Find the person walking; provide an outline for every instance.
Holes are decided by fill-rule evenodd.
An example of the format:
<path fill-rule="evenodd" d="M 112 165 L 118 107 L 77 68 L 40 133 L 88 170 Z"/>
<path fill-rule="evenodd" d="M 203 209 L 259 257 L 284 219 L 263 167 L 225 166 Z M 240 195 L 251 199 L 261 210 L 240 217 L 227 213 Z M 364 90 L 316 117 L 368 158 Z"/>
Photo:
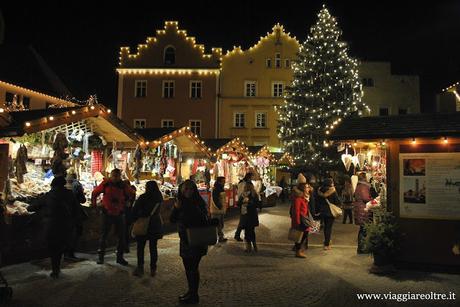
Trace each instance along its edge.
<path fill-rule="evenodd" d="M 335 219 L 330 209 L 329 202 L 341 208 L 341 202 L 335 189 L 333 180 L 332 178 L 328 178 L 324 180 L 322 185 L 318 191 L 318 204 L 320 209 L 321 217 L 324 223 L 324 250 L 331 250 L 330 243 L 331 238 L 334 219 Z"/>
<path fill-rule="evenodd" d="M 155 181 L 148 181 L 146 184 L 145 193 L 140 196 L 136 201 L 132 209 L 132 220 L 134 224 L 139 218 L 146 218 L 150 217 L 146 235 L 144 236 L 136 236 L 137 248 L 137 267 L 133 273 L 133 275 L 140 277 L 144 274 L 144 253 L 146 242 L 149 241 L 150 259 L 150 272 L 152 277 L 155 276 L 157 269 L 157 264 L 158 256 L 157 243 L 163 236 L 163 222 L 160 214 L 161 210 L 161 205 L 163 201 L 162 195 Z"/>
<path fill-rule="evenodd" d="M 252 183 L 253 175 L 251 172 L 248 172 L 242 180 L 238 183 L 237 194 L 237 199 L 239 200 L 244 191 L 246 183 Z M 244 227 L 242 227 L 241 222 L 241 212 L 240 215 L 240 220 L 234 236 L 234 240 L 241 242 L 244 240 L 241 238 L 241 233 Z M 238 201 L 238 205 L 240 208 L 240 213 L 241 211 L 241 205 Z"/>
<path fill-rule="evenodd" d="M 180 239 L 180 255 L 182 259 L 188 283 L 188 291 L 179 297 L 180 303 L 187 304 L 197 304 L 199 300 L 198 292 L 200 279 L 199 266 L 201 260 L 207 253 L 207 246 L 191 246 L 188 241 L 187 230 L 189 228 L 206 226 L 208 223 L 208 214 L 206 204 L 201 196 L 195 183 L 189 179 L 180 185 L 178 197 L 172 211 L 170 219 L 171 223 L 177 223 L 179 237 Z"/>
<path fill-rule="evenodd" d="M 256 191 L 252 182 L 247 182 L 245 185 L 244 191 L 240 197 L 239 202 L 241 205 L 241 212 L 240 223 L 245 232 L 246 247 L 245 251 L 249 253 L 253 247 L 256 253 L 258 249 L 256 242 L 255 227 L 259 226 L 258 212 L 257 209 L 261 207 L 261 203 L 259 199 Z"/>
<path fill-rule="evenodd" d="M 97 197 L 101 194 L 103 194 L 102 205 L 102 232 L 99 244 L 98 257 L 97 264 L 104 264 L 104 259 L 106 246 L 106 242 L 109 232 L 114 224 L 118 237 L 117 254 L 117 258 L 116 262 L 124 266 L 128 265 L 128 263 L 123 257 L 126 242 L 125 237 L 125 219 L 124 212 L 127 200 L 135 198 L 135 194 L 129 185 L 124 183 L 121 179 L 121 171 L 118 169 L 112 169 L 109 180 L 104 180 L 101 184 L 94 189 L 92 193 L 92 206 L 96 206 Z"/>
<path fill-rule="evenodd" d="M 297 182 L 297 186 L 293 190 L 292 201 L 293 201 L 290 214 L 291 218 L 291 228 L 296 229 L 303 232 L 303 234 L 300 242 L 296 242 L 294 248 L 295 252 L 295 256 L 299 258 L 307 258 L 301 249 L 302 244 L 305 242 L 306 247 L 308 248 L 308 225 L 305 224 L 305 220 L 308 216 L 309 208 L 308 202 L 309 202 L 310 193 L 309 188 L 307 184 L 306 178 L 301 174 L 299 174 Z"/>
<path fill-rule="evenodd" d="M 53 178 L 51 185 L 51 190 L 43 196 L 35 203 L 31 204 L 28 208 L 28 211 L 42 211 L 44 219 L 45 238 L 47 242 L 48 250 L 50 255 L 52 271 L 50 275 L 53 278 L 58 278 L 61 272 L 60 267 L 62 257 L 69 243 L 75 224 L 77 213 L 77 209 L 79 205 L 72 192 L 65 187 L 66 183 L 66 179 L 62 176 Z"/>
<path fill-rule="evenodd" d="M 224 235 L 223 231 L 224 225 L 224 219 L 226 211 L 227 206 L 226 205 L 226 195 L 224 187 L 225 185 L 225 177 L 218 177 L 214 183 L 214 187 L 212 191 L 211 203 L 210 208 L 211 218 L 219 220 L 218 229 L 218 235 L 220 244 L 228 240 Z"/>
<path fill-rule="evenodd" d="M 356 187 L 354 195 L 355 201 L 353 202 L 354 218 L 355 224 L 359 225 L 358 240 L 357 253 L 360 254 L 365 253 L 363 242 L 366 235 L 365 231 L 364 224 L 368 222 L 372 217 L 370 212 L 366 210 L 366 203 L 372 199 L 371 194 L 371 185 L 367 181 L 365 172 L 358 174 L 358 183 Z"/>
<path fill-rule="evenodd" d="M 81 204 L 83 204 L 86 202 L 86 198 L 82 184 L 77 180 L 77 174 L 73 173 L 67 175 L 66 180 L 67 181 L 66 188 L 71 190 L 78 204 L 75 218 L 75 222 L 68 248 L 64 256 L 66 260 L 75 261 L 80 259 L 76 257 L 75 253 L 76 247 L 77 249 L 79 239 L 83 233 L 83 223 L 88 217 Z"/>
<path fill-rule="evenodd" d="M 344 186 L 341 193 L 341 198 L 343 205 L 344 214 L 343 215 L 343 224 L 346 224 L 347 216 L 349 219 L 349 223 L 352 224 L 353 222 L 352 218 L 353 202 L 353 190 L 351 182 L 351 179 L 347 178 L 345 181 Z"/>

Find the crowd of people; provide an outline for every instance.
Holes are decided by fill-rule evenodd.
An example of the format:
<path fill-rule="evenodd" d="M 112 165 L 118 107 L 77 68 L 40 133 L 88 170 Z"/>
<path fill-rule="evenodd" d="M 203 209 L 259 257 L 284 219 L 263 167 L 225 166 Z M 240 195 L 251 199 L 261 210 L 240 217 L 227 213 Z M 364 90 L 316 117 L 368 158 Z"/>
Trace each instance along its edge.
<path fill-rule="evenodd" d="M 91 204 L 100 208 L 102 224 L 100 235 L 97 264 L 104 264 L 107 236 L 114 226 L 118 240 L 116 256 L 116 263 L 125 266 L 129 264 L 124 258 L 124 253 L 129 251 L 129 236 L 133 235 L 137 246 L 137 264 L 132 275 L 140 277 L 144 275 L 144 250 L 148 242 L 150 253 L 150 276 L 155 276 L 157 269 L 158 252 L 157 248 L 158 242 L 163 236 L 163 224 L 161 209 L 163 198 L 156 181 L 147 181 L 144 193 L 137 200 L 135 189 L 128 181 L 123 181 L 121 171 L 114 168 L 109 177 L 93 190 Z M 343 224 L 354 215 L 355 223 L 360 226 L 358 238 L 358 253 L 363 252 L 362 240 L 365 235 L 364 223 L 372 217 L 365 209 L 365 203 L 371 199 L 370 185 L 366 181 L 365 175 L 360 175 L 358 184 L 354 192 L 351 186 L 351 181 L 346 182 L 340 197 L 335 188 L 333 178 L 326 178 L 319 187 L 315 187 L 303 174 L 299 174 L 296 185 L 290 194 L 290 205 L 291 227 L 300 233 L 299 239 L 294 242 L 295 257 L 306 258 L 304 250 L 308 248 L 308 236 L 312 229 L 312 221 L 321 221 L 324 237 L 324 250 L 330 250 L 333 224 L 337 217 L 332 206 L 343 207 Z M 188 285 L 188 291 L 179 297 L 181 303 L 194 304 L 199 302 L 198 290 L 200 279 L 199 265 L 201 260 L 207 253 L 208 245 L 191 244 L 188 230 L 195 228 L 216 225 L 218 242 L 224 243 L 228 240 L 223 233 L 225 215 L 227 208 L 224 177 L 218 177 L 215 181 L 208 206 L 199 193 L 196 184 L 191 180 L 186 180 L 179 186 L 178 195 L 170 216 L 170 223 L 176 223 L 180 240 L 180 252 Z M 61 257 L 76 258 L 74 253 L 86 215 L 80 204 L 86 201 L 82 188 L 75 176 L 60 177 L 53 178 L 50 191 L 28 209 L 32 211 L 43 210 L 47 241 L 52 267 L 51 277 L 59 278 Z M 237 196 L 240 215 L 238 226 L 234 235 L 235 240 L 242 241 L 241 234 L 244 230 L 245 253 L 258 252 L 255 228 L 259 226 L 258 213 L 261 209 L 261 200 L 252 183 L 253 175 L 249 172 L 238 184 Z M 102 193 L 102 203 L 97 202 Z"/>

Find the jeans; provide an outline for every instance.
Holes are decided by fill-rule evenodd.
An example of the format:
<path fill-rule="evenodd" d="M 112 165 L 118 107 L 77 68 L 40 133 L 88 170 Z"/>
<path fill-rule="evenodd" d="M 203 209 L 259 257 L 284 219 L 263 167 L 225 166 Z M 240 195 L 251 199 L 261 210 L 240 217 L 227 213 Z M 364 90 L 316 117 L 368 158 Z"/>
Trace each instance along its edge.
<path fill-rule="evenodd" d="M 332 227 L 334 222 L 334 218 L 332 217 L 324 217 L 324 238 L 325 238 L 324 242 L 324 246 L 329 246 L 332 232 Z"/>
<path fill-rule="evenodd" d="M 349 221 L 350 225 L 352 222 L 352 209 L 344 209 L 343 220 L 343 224 L 345 224 L 347 219 L 347 217 L 349 217 Z"/>
<path fill-rule="evenodd" d="M 211 217 L 213 219 L 217 219 L 219 222 L 217 227 L 219 240 L 220 240 L 224 239 L 224 235 L 223 231 L 224 225 L 224 214 L 212 214 Z"/>
<path fill-rule="evenodd" d="M 256 240 L 255 227 L 251 226 L 252 227 L 246 227 L 244 228 L 245 232 L 245 241 L 248 242 L 256 242 Z"/>
<path fill-rule="evenodd" d="M 301 245 L 305 242 L 305 246 L 307 250 L 308 248 L 308 234 L 309 234 L 308 232 L 304 232 L 304 233 L 300 242 L 299 243 L 295 243 L 295 247 L 296 251 L 300 250 L 301 249 Z"/>
<path fill-rule="evenodd" d="M 116 215 L 118 216 L 109 215 L 105 212 L 103 212 L 102 217 L 102 235 L 99 243 L 99 252 L 104 254 L 106 247 L 106 243 L 108 235 L 114 224 L 118 239 L 117 254 L 119 255 L 123 255 L 126 241 L 125 240 L 125 219 L 124 214 Z"/>
<path fill-rule="evenodd" d="M 158 258 L 157 241 L 159 240 L 153 238 L 149 238 L 145 236 L 141 236 L 143 237 L 136 237 L 137 245 L 137 251 L 138 267 L 142 267 L 144 264 L 144 253 L 146 242 L 149 241 L 150 260 L 150 264 L 151 268 L 156 268 L 156 265 Z"/>
<path fill-rule="evenodd" d="M 199 268 L 199 264 L 201 260 L 202 256 L 197 256 L 195 257 L 190 257 L 182 258 L 184 266 L 188 284 L 189 292 L 191 295 L 196 296 L 198 295 L 198 291 L 200 278 Z"/>

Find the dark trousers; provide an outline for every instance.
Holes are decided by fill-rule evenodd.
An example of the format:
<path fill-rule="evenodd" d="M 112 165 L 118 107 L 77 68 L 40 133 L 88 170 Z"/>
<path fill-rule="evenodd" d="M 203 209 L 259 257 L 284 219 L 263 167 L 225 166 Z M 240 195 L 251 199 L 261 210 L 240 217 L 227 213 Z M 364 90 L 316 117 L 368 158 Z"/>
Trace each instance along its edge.
<path fill-rule="evenodd" d="M 329 246 L 331 237 L 333 224 L 334 222 L 334 218 L 332 217 L 326 217 L 323 219 L 324 223 L 324 246 Z"/>
<path fill-rule="evenodd" d="M 198 295 L 199 282 L 200 282 L 199 264 L 201 260 L 202 256 L 197 256 L 195 257 L 190 257 L 182 258 L 184 266 L 188 284 L 189 292 L 192 295 Z"/>
<path fill-rule="evenodd" d="M 61 238 L 60 236 L 54 238 L 50 240 L 48 240 L 48 250 L 51 262 L 52 271 L 55 273 L 59 273 L 60 272 L 61 260 L 64 253 L 66 251 L 68 242 L 67 241 L 70 236 L 70 235 L 65 236 L 64 234 Z"/>
<path fill-rule="evenodd" d="M 345 224 L 347 219 L 347 217 L 349 217 L 349 221 L 350 225 L 352 222 L 352 209 L 344 209 L 343 220 L 343 224 Z"/>
<path fill-rule="evenodd" d="M 358 234 L 358 242 L 357 253 L 365 253 L 364 245 L 363 242 L 366 236 L 366 232 L 364 226 L 365 225 L 360 225 L 359 231 Z"/>
<path fill-rule="evenodd" d="M 133 210 L 129 207 L 126 208 L 125 217 L 125 228 L 124 232 L 125 242 L 125 251 L 128 252 L 129 252 L 129 247 L 131 239 L 131 234 L 130 234 L 132 222 L 131 211 Z"/>
<path fill-rule="evenodd" d="M 100 253 L 104 253 L 106 248 L 106 243 L 108 235 L 113 225 L 115 226 L 115 230 L 118 238 L 117 254 L 121 256 L 124 252 L 125 244 L 125 218 L 123 214 L 121 214 L 116 216 L 108 215 L 105 211 L 102 215 L 102 235 L 100 240 L 99 251 Z"/>
<path fill-rule="evenodd" d="M 158 240 L 154 238 L 149 238 L 145 236 L 141 237 L 136 237 L 137 245 L 137 254 L 138 266 L 141 267 L 144 265 L 144 253 L 146 242 L 149 241 L 150 260 L 150 264 L 151 268 L 156 268 L 156 265 L 158 258 L 157 242 Z"/>
<path fill-rule="evenodd" d="M 308 249 L 308 234 L 309 234 L 308 232 L 304 232 L 304 233 L 300 242 L 299 243 L 295 243 L 295 248 L 296 250 L 300 250 L 303 243 L 305 242 L 305 249 Z"/>
<path fill-rule="evenodd" d="M 245 232 L 245 241 L 248 242 L 256 242 L 256 240 L 255 227 L 251 226 L 249 226 L 244 228 Z"/>
<path fill-rule="evenodd" d="M 63 252 L 61 251 L 55 251 L 51 253 L 51 261 L 52 271 L 55 273 L 59 273 L 60 271 L 61 260 L 62 258 Z"/>
<path fill-rule="evenodd" d="M 224 235 L 223 231 L 224 225 L 224 214 L 212 214 L 210 218 L 217 219 L 219 222 L 217 226 L 219 240 L 224 239 Z"/>

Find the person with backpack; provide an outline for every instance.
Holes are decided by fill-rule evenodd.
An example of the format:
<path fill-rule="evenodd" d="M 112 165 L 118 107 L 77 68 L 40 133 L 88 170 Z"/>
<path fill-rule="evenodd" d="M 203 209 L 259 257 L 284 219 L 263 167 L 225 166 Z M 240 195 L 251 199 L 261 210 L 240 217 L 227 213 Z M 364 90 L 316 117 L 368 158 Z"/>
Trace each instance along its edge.
<path fill-rule="evenodd" d="M 146 235 L 139 235 L 135 237 L 137 244 L 137 267 L 133 273 L 134 276 L 141 277 L 144 273 L 144 251 L 147 240 L 149 241 L 150 259 L 150 272 L 152 277 L 155 276 L 157 268 L 158 253 L 157 244 L 158 240 L 163 237 L 163 222 L 160 214 L 163 198 L 156 181 L 148 181 L 146 184 L 145 193 L 140 196 L 136 201 L 132 209 L 132 221 L 134 223 L 141 218 L 149 218 Z"/>
<path fill-rule="evenodd" d="M 103 265 L 107 238 L 113 224 L 114 225 L 118 236 L 117 257 L 116 262 L 124 266 L 128 265 L 128 263 L 123 257 L 126 242 L 125 237 L 125 219 L 124 212 L 127 201 L 135 198 L 135 193 L 128 184 L 124 183 L 121 179 L 121 171 L 118 169 L 112 169 L 109 180 L 104 180 L 101 184 L 94 189 L 92 193 L 92 206 L 96 206 L 97 197 L 101 194 L 103 194 L 102 205 L 102 227 L 98 253 L 99 255 L 97 263 Z"/>

